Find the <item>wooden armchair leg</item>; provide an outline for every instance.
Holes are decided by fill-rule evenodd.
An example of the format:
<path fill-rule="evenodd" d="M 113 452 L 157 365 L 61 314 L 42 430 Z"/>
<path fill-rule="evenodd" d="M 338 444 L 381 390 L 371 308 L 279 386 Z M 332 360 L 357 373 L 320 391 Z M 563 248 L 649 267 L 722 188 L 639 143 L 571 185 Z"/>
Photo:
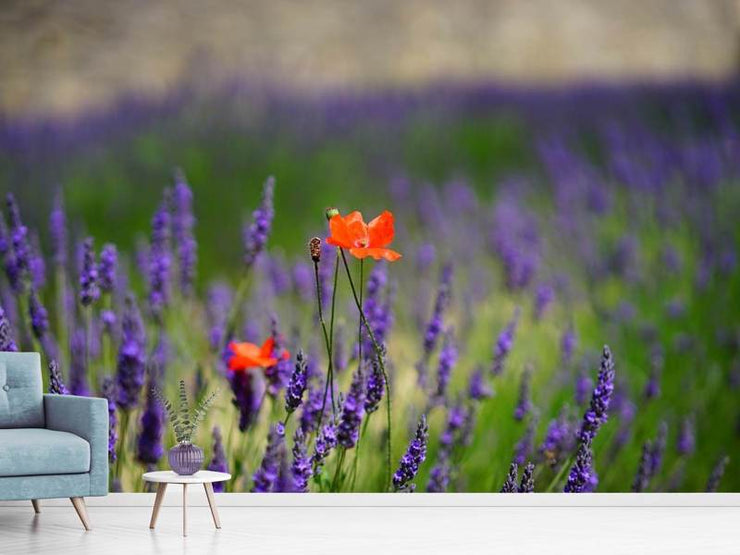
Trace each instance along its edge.
<path fill-rule="evenodd" d="M 91 529 L 90 523 L 85 502 L 83 497 L 71 497 L 70 499 L 86 531 L 90 531 Z"/>
<path fill-rule="evenodd" d="M 34 510 L 36 514 L 40 514 L 40 501 L 37 499 L 32 499 L 31 502 Z"/>

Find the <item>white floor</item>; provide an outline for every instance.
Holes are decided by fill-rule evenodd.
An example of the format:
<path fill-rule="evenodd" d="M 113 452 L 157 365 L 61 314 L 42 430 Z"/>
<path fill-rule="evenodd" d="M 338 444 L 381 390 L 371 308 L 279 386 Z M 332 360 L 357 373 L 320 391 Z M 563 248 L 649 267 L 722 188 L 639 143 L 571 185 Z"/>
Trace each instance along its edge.
<path fill-rule="evenodd" d="M 352 555 L 356 553 L 393 554 L 471 553 L 602 554 L 613 553 L 740 554 L 740 507 L 735 499 L 708 507 L 687 506 L 662 506 L 665 502 L 649 498 L 635 506 L 603 506 L 603 502 L 585 506 L 523 506 L 519 503 L 500 502 L 501 495 L 487 507 L 479 497 L 474 506 L 400 506 L 353 506 L 345 501 L 342 506 L 276 506 L 274 501 L 257 506 L 252 497 L 241 507 L 236 496 L 221 497 L 220 514 L 223 528 L 215 531 L 208 508 L 196 499 L 188 510 L 188 538 L 182 538 L 182 510 L 175 495 L 167 497 L 154 532 L 148 529 L 151 496 L 121 496 L 95 500 L 88 505 L 93 531 L 85 533 L 70 503 L 46 502 L 37 516 L 29 503 L 0 506 L 0 554 L 70 553 L 111 554 L 247 553 L 254 554 L 291 553 L 300 555 L 334 553 Z"/>

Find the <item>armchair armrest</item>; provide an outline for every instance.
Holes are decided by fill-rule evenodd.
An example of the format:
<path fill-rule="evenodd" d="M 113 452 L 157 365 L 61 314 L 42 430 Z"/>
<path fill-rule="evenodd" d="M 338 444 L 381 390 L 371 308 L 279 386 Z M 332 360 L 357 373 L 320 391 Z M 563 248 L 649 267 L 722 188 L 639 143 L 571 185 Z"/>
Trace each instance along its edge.
<path fill-rule="evenodd" d="M 83 397 L 68 395 L 44 394 L 44 407 L 47 429 L 72 433 L 79 436 L 88 441 L 91 450 L 90 467 L 90 495 L 95 497 L 108 494 L 108 400 L 101 398 Z"/>

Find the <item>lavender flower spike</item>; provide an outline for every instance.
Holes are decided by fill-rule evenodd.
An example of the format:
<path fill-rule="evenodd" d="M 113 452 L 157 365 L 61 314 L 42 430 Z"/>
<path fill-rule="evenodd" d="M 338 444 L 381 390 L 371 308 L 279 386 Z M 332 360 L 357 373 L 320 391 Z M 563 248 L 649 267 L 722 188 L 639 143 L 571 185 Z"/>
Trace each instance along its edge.
<path fill-rule="evenodd" d="M 170 229 L 170 217 L 168 209 L 169 199 L 169 192 L 165 190 L 165 198 L 153 216 L 151 224 L 152 230 L 148 261 L 149 302 L 151 312 L 156 321 L 161 319 L 163 311 L 169 305 L 171 261 L 169 227 Z"/>
<path fill-rule="evenodd" d="M 294 444 L 292 450 L 293 459 L 291 467 L 294 489 L 297 492 L 308 492 L 308 482 L 312 474 L 312 468 L 311 459 L 307 454 L 307 438 L 299 426 L 294 435 Z"/>
<path fill-rule="evenodd" d="M 178 265 L 180 288 L 185 296 L 192 294 L 197 262 L 197 245 L 193 232 L 195 221 L 193 214 L 193 195 L 182 171 L 178 170 L 175 173 L 175 185 L 173 193 L 173 211 L 172 222 L 174 242 L 177 246 Z"/>
<path fill-rule="evenodd" d="M 116 410 L 117 408 L 116 398 L 117 400 L 116 383 L 112 377 L 107 377 L 102 381 L 101 395 L 108 400 L 109 426 L 108 453 L 110 462 L 115 462 L 117 457 L 116 450 L 116 445 L 118 441 L 117 432 L 118 422 Z"/>
<path fill-rule="evenodd" d="M 493 395 L 493 390 L 487 382 L 482 368 L 477 368 L 471 376 L 468 388 L 468 394 L 471 399 L 478 401 L 489 398 Z"/>
<path fill-rule="evenodd" d="M 35 336 L 41 341 L 49 330 L 49 325 L 48 314 L 39 297 L 36 291 L 32 288 L 30 292 L 29 313 L 31 321 L 31 326 Z"/>
<path fill-rule="evenodd" d="M 306 358 L 302 350 L 299 350 L 296 356 L 296 361 L 293 373 L 291 375 L 289 384 L 285 392 L 285 409 L 288 414 L 292 413 L 301 405 L 303 396 L 307 386 L 307 363 Z"/>
<path fill-rule="evenodd" d="M 90 396 L 90 391 L 87 380 L 86 335 L 84 329 L 77 329 L 72 334 L 70 340 L 70 389 L 73 395 L 82 396 Z"/>
<path fill-rule="evenodd" d="M 521 379 L 519 393 L 519 398 L 515 409 L 514 416 L 515 420 L 520 421 L 530 412 L 532 403 L 530 397 L 531 367 L 528 365 L 523 374 Z"/>
<path fill-rule="evenodd" d="M 158 463 L 164 453 L 162 441 L 164 433 L 165 421 L 165 414 L 161 403 L 154 393 L 153 389 L 156 383 L 155 376 L 159 373 L 157 368 L 152 366 L 150 370 L 149 385 L 146 396 L 146 400 L 140 424 L 141 430 L 137 443 L 137 449 L 136 456 L 137 460 L 144 464 L 155 465 Z"/>
<path fill-rule="evenodd" d="M 247 267 L 252 266 L 259 254 L 263 251 L 268 239 L 271 229 L 274 213 L 273 199 L 274 195 L 275 180 L 272 176 L 268 178 L 263 187 L 263 192 L 261 204 L 252 214 L 253 220 L 251 224 L 245 228 L 243 233 L 244 247 L 244 262 Z"/>
<path fill-rule="evenodd" d="M 510 465 L 509 471 L 506 479 L 500 491 L 502 493 L 514 493 L 518 492 L 518 488 L 517 484 L 518 478 L 518 465 L 516 462 L 512 462 Z"/>
<path fill-rule="evenodd" d="M 67 260 L 67 234 L 66 215 L 64 207 L 62 191 L 60 187 L 55 193 L 52 210 L 49 217 L 49 230 L 51 238 L 53 258 L 55 266 L 60 267 L 64 267 Z"/>
<path fill-rule="evenodd" d="M 88 237 L 84 241 L 82 246 L 83 250 L 83 258 L 79 281 L 80 287 L 80 301 L 83 306 L 89 306 L 99 298 L 100 292 L 98 281 L 98 271 L 95 259 L 94 243 L 92 237 Z"/>
<path fill-rule="evenodd" d="M 106 293 L 112 293 L 116 286 L 117 276 L 117 271 L 118 253 L 115 245 L 108 243 L 102 247 L 100 255 L 100 261 L 98 266 L 98 270 L 100 289 Z"/>
<path fill-rule="evenodd" d="M 582 493 L 588 491 L 590 485 L 592 481 L 593 471 L 592 465 L 591 438 L 586 436 L 579 444 L 575 462 L 570 471 L 564 490 L 565 493 Z"/>
<path fill-rule="evenodd" d="M 730 461 L 729 456 L 722 456 L 713 469 L 707 483 L 706 491 L 712 493 L 717 492 L 719 487 L 720 482 L 724 474 L 726 468 Z"/>
<path fill-rule="evenodd" d="M 519 488 L 519 493 L 530 493 L 534 492 L 534 471 L 535 465 L 529 461 L 525 467 L 523 472 L 522 477 Z"/>
<path fill-rule="evenodd" d="M 353 448 L 357 443 L 359 436 L 359 427 L 365 413 L 364 408 L 365 396 L 363 375 L 359 369 L 354 375 L 349 390 L 345 399 L 341 416 L 337 432 L 337 440 L 340 445 L 345 448 Z"/>
<path fill-rule="evenodd" d="M 22 222 L 19 208 L 12 193 L 8 193 L 6 199 L 10 222 L 10 243 L 12 246 L 12 257 L 6 251 L 6 270 L 8 273 L 9 280 L 14 291 L 19 292 L 24 291 L 26 284 L 26 279 L 30 270 L 30 263 L 31 254 L 27 228 Z M 12 263 L 8 264 L 10 258 L 12 258 Z"/>
<path fill-rule="evenodd" d="M 13 332 L 10 323 L 1 305 L 0 308 L 0 352 L 14 352 L 19 350 L 13 338 Z"/>
<path fill-rule="evenodd" d="M 228 461 L 225 453 L 222 434 L 219 426 L 214 426 L 212 431 L 213 441 L 213 450 L 211 460 L 207 467 L 207 470 L 218 472 L 227 473 L 228 471 Z M 215 492 L 220 492 L 224 491 L 224 482 L 218 482 L 213 484 L 213 488 Z"/>
<path fill-rule="evenodd" d="M 636 493 L 645 492 L 648 488 L 650 479 L 652 475 L 652 460 L 651 462 L 653 448 L 652 443 L 648 441 L 643 444 L 641 457 L 637 473 L 632 485 L 632 491 Z"/>
<path fill-rule="evenodd" d="M 49 383 L 49 394 L 67 395 L 70 394 L 63 382 L 59 366 L 56 360 L 51 360 L 48 366 L 50 378 Z"/>
<path fill-rule="evenodd" d="M 365 411 L 368 415 L 377 410 L 385 392 L 385 383 L 383 374 L 377 357 L 372 357 L 372 369 L 366 381 L 366 393 L 364 405 Z M 380 356 L 385 356 L 382 352 Z"/>
<path fill-rule="evenodd" d="M 276 424 L 269 431 L 266 451 L 260 466 L 253 476 L 253 487 L 251 491 L 257 493 L 267 493 L 273 491 L 278 478 L 280 467 L 281 452 L 284 448 L 284 429 L 282 424 Z"/>
<path fill-rule="evenodd" d="M 609 405 L 614 388 L 615 371 L 613 358 L 609 347 L 605 345 L 603 350 L 597 384 L 593 391 L 592 397 L 589 409 L 585 412 L 579 435 L 581 442 L 585 442 L 586 439 L 593 440 L 600 426 L 607 421 Z"/>
<path fill-rule="evenodd" d="M 336 427 L 332 422 L 323 427 L 316 440 L 314 448 L 314 452 L 311 458 L 311 464 L 315 477 L 321 474 L 322 467 L 325 460 L 333 449 L 337 446 L 337 432 Z"/>
<path fill-rule="evenodd" d="M 118 405 L 126 411 L 138 405 L 140 391 L 144 384 L 145 362 L 145 332 L 139 311 L 133 296 L 127 296 L 122 319 L 122 338 L 119 350 L 117 364 Z"/>
<path fill-rule="evenodd" d="M 420 465 L 425 461 L 426 455 L 428 436 L 428 428 L 425 414 L 419 420 L 415 436 L 409 445 L 406 452 L 401 459 L 399 467 L 394 474 L 392 480 L 395 491 L 404 491 L 413 492 L 416 486 L 412 481 L 415 477 L 419 469 Z"/>
<path fill-rule="evenodd" d="M 444 398 L 446 394 L 448 385 L 451 377 L 452 370 L 457 361 L 458 355 L 458 351 L 455 342 L 452 329 L 448 329 L 446 333 L 442 349 L 439 355 L 439 362 L 437 380 L 437 387 L 436 394 L 438 398 Z"/>
<path fill-rule="evenodd" d="M 426 384 L 426 377 L 428 360 L 435 348 L 443 328 L 443 322 L 444 314 L 450 302 L 452 281 L 452 265 L 448 263 L 443 267 L 438 291 L 432 315 L 427 325 L 425 332 L 423 346 L 423 354 L 422 359 L 417 363 L 418 380 L 421 385 Z"/>
<path fill-rule="evenodd" d="M 521 311 L 517 307 L 513 317 L 499 336 L 494 351 L 494 358 L 492 366 L 492 374 L 495 376 L 500 375 L 503 370 L 504 363 L 513 345 L 516 329 Z"/>
<path fill-rule="evenodd" d="M 677 442 L 677 450 L 680 455 L 689 455 L 693 453 L 695 449 L 695 424 L 692 417 L 685 417 L 682 421 Z"/>

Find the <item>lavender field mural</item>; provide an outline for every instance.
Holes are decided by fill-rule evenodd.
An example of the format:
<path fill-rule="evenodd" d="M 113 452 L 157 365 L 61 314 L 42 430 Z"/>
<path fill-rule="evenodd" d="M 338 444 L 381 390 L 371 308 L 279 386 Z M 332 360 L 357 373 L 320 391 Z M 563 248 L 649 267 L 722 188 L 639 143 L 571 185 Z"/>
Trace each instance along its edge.
<path fill-rule="evenodd" d="M 124 100 L 112 110 L 67 120 L 10 120 L 0 123 L 0 176 L 5 206 L 0 224 L 0 350 L 40 351 L 48 369 L 44 379 L 51 393 L 103 396 L 109 400 L 111 481 L 113 491 L 144 491 L 143 471 L 168 468 L 167 452 L 176 441 L 155 388 L 172 399 L 182 378 L 194 399 L 221 390 L 193 441 L 205 451 L 205 466 L 234 475 L 222 488 L 237 492 L 589 492 L 740 491 L 740 277 L 737 260 L 740 237 L 740 86 L 733 83 L 522 90 L 484 85 L 431 86 L 414 92 L 328 93 L 312 99 L 240 84 L 206 96 L 185 91 L 163 101 Z"/>

